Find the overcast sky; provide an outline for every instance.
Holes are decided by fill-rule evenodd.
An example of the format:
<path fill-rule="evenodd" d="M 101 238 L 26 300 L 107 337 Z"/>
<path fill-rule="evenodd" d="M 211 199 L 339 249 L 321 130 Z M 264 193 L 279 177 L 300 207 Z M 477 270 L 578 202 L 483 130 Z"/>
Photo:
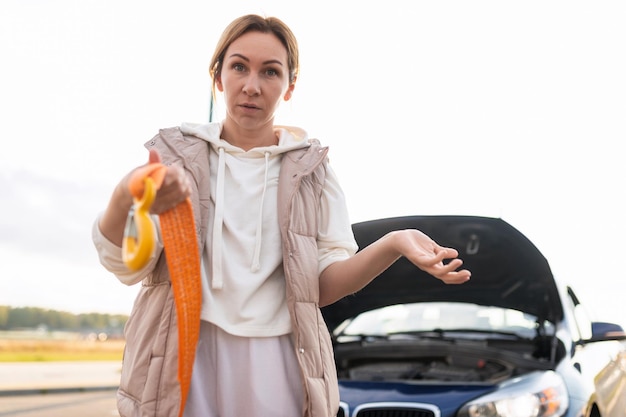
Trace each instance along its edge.
<path fill-rule="evenodd" d="M 142 144 L 163 127 L 208 120 L 210 85 L 207 66 L 220 33 L 232 19 L 247 12 L 278 16 L 291 26 L 300 42 L 302 69 L 293 100 L 283 104 L 276 122 L 301 126 L 330 146 L 330 158 L 345 190 L 353 222 L 406 214 L 468 214 L 501 217 L 527 235 L 544 252 L 558 278 L 571 282 L 599 319 L 626 323 L 626 274 L 623 267 L 626 247 L 624 138 L 626 131 L 626 3 L 619 1 L 445 1 L 411 2 L 323 1 L 307 2 L 277 1 L 3 0 L 0 15 L 0 114 L 2 141 L 0 153 L 0 305 L 44 307 L 74 312 L 129 313 L 137 287 L 125 287 L 99 265 L 90 235 L 91 225 L 122 175 L 148 158 Z"/>

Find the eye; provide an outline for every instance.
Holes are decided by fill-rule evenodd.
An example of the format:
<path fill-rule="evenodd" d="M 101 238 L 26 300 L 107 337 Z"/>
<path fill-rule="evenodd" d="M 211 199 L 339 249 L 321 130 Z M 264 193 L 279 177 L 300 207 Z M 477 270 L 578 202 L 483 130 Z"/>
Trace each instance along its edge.
<path fill-rule="evenodd" d="M 245 70 L 245 66 L 244 65 L 240 63 L 237 63 L 232 65 L 233 70 L 239 72 L 243 72 Z"/>

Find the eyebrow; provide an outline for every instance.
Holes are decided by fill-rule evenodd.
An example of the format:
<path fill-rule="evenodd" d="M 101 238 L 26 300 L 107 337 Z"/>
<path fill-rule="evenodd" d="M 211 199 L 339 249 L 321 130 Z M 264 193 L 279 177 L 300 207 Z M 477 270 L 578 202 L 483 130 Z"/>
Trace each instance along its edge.
<path fill-rule="evenodd" d="M 264 65 L 272 64 L 276 64 L 282 66 L 283 66 L 283 63 L 279 60 L 275 59 L 271 59 L 263 62 Z M 229 56 L 229 58 L 238 57 L 246 61 L 246 62 L 250 62 L 249 58 L 241 54 L 238 53 L 234 53 Z"/>

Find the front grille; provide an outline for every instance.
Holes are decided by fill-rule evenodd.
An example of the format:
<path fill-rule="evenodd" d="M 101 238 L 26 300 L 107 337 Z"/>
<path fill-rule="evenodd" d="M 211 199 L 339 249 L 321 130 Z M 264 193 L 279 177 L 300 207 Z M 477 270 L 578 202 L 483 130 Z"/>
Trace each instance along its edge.
<path fill-rule="evenodd" d="M 434 413 L 429 410 L 407 409 L 401 409 L 396 408 L 392 409 L 370 409 L 357 412 L 357 417 L 434 417 Z"/>
<path fill-rule="evenodd" d="M 364 404 L 358 407 L 357 407 L 355 416 L 358 417 L 440 417 L 440 412 L 438 408 L 428 404 L 406 403 L 372 403 L 370 404 Z"/>

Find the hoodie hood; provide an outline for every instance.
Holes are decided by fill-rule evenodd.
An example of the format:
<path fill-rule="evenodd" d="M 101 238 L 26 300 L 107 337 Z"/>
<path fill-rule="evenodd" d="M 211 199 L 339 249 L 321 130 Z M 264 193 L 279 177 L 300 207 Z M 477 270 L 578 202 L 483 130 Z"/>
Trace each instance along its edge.
<path fill-rule="evenodd" d="M 310 146 L 307 133 L 302 128 L 287 126 L 275 126 L 274 130 L 279 142 L 275 145 L 256 147 L 247 151 L 239 147 L 233 145 L 221 138 L 223 122 L 216 123 L 204 124 L 185 123 L 181 124 L 181 130 L 184 135 L 194 136 L 206 141 L 210 144 L 212 152 L 217 155 L 217 166 L 215 188 L 215 205 L 213 225 L 211 239 L 212 245 L 211 254 L 212 264 L 211 285 L 213 289 L 222 289 L 224 282 L 223 259 L 223 237 L 224 217 L 226 210 L 224 194 L 226 189 L 225 183 L 228 155 L 235 158 L 245 159 L 250 158 L 264 158 L 264 177 L 258 181 L 263 181 L 261 195 L 256 217 L 256 228 L 254 250 L 249 270 L 254 273 L 260 270 L 261 254 L 261 247 L 263 239 L 263 210 L 268 182 L 270 175 L 270 159 L 292 150 Z M 253 178 L 254 182 L 261 176 Z"/>
<path fill-rule="evenodd" d="M 181 132 L 186 135 L 193 135 L 210 143 L 214 149 L 224 148 L 224 151 L 228 153 L 265 153 L 269 152 L 270 155 L 277 155 L 292 150 L 309 146 L 308 135 L 306 131 L 298 127 L 290 126 L 282 126 L 278 125 L 274 127 L 274 131 L 278 138 L 278 144 L 262 147 L 256 147 L 246 151 L 238 147 L 233 145 L 221 138 L 221 134 L 223 127 L 223 122 L 216 122 L 207 124 L 181 123 Z"/>

